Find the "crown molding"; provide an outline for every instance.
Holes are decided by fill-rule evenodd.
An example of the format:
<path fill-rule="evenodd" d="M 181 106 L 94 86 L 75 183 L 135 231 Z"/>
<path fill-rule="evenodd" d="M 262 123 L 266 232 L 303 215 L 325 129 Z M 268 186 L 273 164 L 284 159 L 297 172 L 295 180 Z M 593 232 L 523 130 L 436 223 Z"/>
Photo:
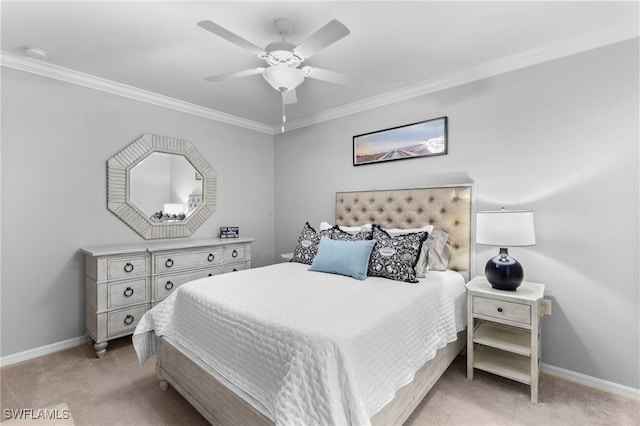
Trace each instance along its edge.
<path fill-rule="evenodd" d="M 545 47 L 483 63 L 476 66 L 448 74 L 439 76 L 402 88 L 329 109 L 288 122 L 286 131 L 290 131 L 421 96 L 486 78 L 498 75 L 594 49 L 639 37 L 637 25 L 620 27 L 595 33 Z M 272 126 L 165 96 L 155 93 L 115 82 L 6 51 L 0 51 L 0 65 L 129 98 L 212 120 L 272 135 L 280 134 L 280 124 Z"/>
<path fill-rule="evenodd" d="M 293 130 L 336 119 L 357 113 L 395 103 L 498 75 L 602 47 L 629 40 L 639 37 L 638 26 L 633 27 L 621 27 L 588 35 L 552 45 L 514 55 L 504 57 L 453 73 L 439 76 L 405 87 L 317 113 L 288 123 L 287 130 Z M 273 134 L 280 133 L 280 125 L 273 127 Z"/>
<path fill-rule="evenodd" d="M 171 109 L 208 119 L 268 134 L 273 134 L 272 126 L 200 106 L 148 91 L 73 70 L 30 58 L 3 50 L 0 54 L 0 65 L 70 83 L 128 98 Z"/>

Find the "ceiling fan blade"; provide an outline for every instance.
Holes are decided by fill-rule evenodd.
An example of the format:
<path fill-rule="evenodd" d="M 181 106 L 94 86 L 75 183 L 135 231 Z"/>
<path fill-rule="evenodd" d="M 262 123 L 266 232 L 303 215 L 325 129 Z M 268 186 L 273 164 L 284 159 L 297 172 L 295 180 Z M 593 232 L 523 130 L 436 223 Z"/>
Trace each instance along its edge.
<path fill-rule="evenodd" d="M 296 90 L 292 89 L 285 92 L 283 92 L 283 95 L 284 103 L 288 105 L 289 104 L 297 103 L 297 97 Z"/>
<path fill-rule="evenodd" d="M 216 82 L 231 79 L 240 78 L 257 74 L 261 74 L 265 68 L 261 67 L 235 72 L 206 77 L 205 80 L 211 82 Z"/>
<path fill-rule="evenodd" d="M 310 36 L 294 49 L 295 53 L 305 58 L 309 58 L 323 49 L 349 34 L 351 33 L 348 28 L 337 20 L 332 20 L 327 24 L 316 32 Z"/>
<path fill-rule="evenodd" d="M 341 85 L 346 86 L 353 85 L 355 80 L 349 76 L 332 71 L 321 68 L 314 67 L 308 66 L 302 67 L 302 69 L 306 77 L 326 81 L 332 83 Z"/>
<path fill-rule="evenodd" d="M 232 43 L 240 47 L 245 49 L 258 56 L 265 55 L 265 50 L 257 46 L 241 37 L 218 25 L 212 22 L 213 21 L 202 21 L 197 24 L 200 27 L 218 36 L 223 38 Z"/>

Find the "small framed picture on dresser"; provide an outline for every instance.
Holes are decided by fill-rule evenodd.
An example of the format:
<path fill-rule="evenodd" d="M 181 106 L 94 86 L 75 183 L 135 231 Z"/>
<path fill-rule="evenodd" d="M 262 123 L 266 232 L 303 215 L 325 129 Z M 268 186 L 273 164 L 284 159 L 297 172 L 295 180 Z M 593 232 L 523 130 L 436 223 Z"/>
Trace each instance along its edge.
<path fill-rule="evenodd" d="M 446 155 L 448 150 L 447 123 L 447 116 L 420 122 L 359 135 L 353 136 L 353 166 L 405 159 Z"/>

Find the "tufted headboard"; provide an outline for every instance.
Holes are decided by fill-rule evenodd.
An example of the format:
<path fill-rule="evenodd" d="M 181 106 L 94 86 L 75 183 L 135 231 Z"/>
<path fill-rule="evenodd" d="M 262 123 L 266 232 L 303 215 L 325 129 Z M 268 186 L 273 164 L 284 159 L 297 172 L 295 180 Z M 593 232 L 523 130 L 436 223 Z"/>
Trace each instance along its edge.
<path fill-rule="evenodd" d="M 474 207 L 473 202 L 473 184 L 462 184 L 461 185 L 404 189 L 340 192 L 336 193 L 336 207 L 335 214 L 336 224 L 346 226 L 355 226 L 373 222 L 385 228 L 415 228 L 430 224 L 436 229 L 441 229 L 449 234 L 450 250 L 449 269 L 467 273 L 471 270 L 473 262 L 472 217 Z"/>

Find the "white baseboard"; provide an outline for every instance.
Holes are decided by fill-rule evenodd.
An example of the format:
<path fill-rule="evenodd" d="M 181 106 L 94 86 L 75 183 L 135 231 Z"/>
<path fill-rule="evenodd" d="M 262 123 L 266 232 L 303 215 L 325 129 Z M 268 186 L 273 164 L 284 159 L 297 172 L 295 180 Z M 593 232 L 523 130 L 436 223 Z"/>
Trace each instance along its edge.
<path fill-rule="evenodd" d="M 0 358 L 0 366 L 2 367 L 33 359 L 39 357 L 86 343 L 88 339 L 86 335 L 40 347 L 6 356 Z"/>
<path fill-rule="evenodd" d="M 640 400 L 640 389 L 637 389 L 612 382 L 600 379 L 569 370 L 564 369 L 543 363 L 541 363 L 541 371 L 547 374 L 555 376 L 594 388 L 624 397 Z"/>
<path fill-rule="evenodd" d="M 543 363 L 541 365 L 541 371 L 547 374 L 559 377 L 614 394 L 638 400 L 640 400 L 640 389 L 637 389 L 568 370 Z M 86 343 L 88 339 L 86 335 L 74 338 L 10 355 L 0 358 L 0 366 L 6 366 L 29 360 Z"/>

